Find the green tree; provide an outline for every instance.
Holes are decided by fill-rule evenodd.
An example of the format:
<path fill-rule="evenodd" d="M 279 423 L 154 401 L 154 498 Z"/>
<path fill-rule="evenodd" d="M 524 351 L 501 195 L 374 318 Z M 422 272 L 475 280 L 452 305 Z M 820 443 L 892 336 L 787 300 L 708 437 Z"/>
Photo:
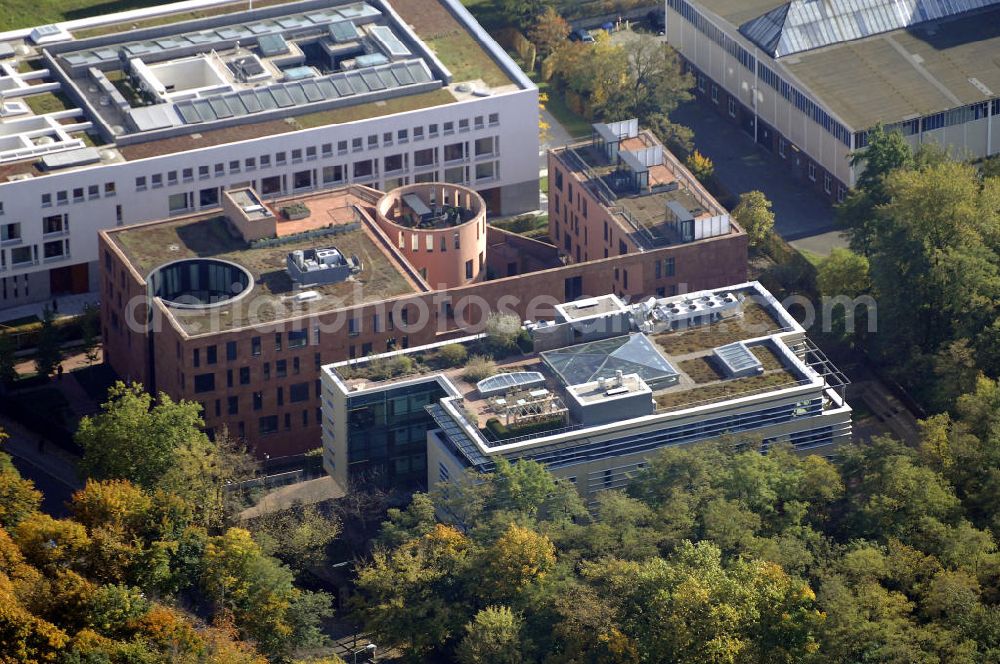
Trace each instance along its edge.
<path fill-rule="evenodd" d="M 817 285 L 823 295 L 830 297 L 845 295 L 853 298 L 870 290 L 869 263 L 866 257 L 838 247 L 833 249 L 830 255 L 822 260 L 817 269 Z"/>
<path fill-rule="evenodd" d="M 0 393 L 6 387 L 11 385 L 17 378 L 17 372 L 15 367 L 16 359 L 15 353 L 16 349 L 12 338 L 7 334 L 0 334 Z"/>
<path fill-rule="evenodd" d="M 99 309 L 95 306 L 89 303 L 84 306 L 81 318 L 82 339 L 84 355 L 89 365 L 93 365 L 98 359 L 99 355 L 98 339 L 100 322 L 99 315 Z"/>
<path fill-rule="evenodd" d="M 710 181 L 714 174 L 714 165 L 711 160 L 696 149 L 690 153 L 685 161 L 685 165 L 698 180 L 703 183 Z"/>
<path fill-rule="evenodd" d="M 739 203 L 733 211 L 732 216 L 746 232 L 751 246 L 760 247 L 769 237 L 773 231 L 775 219 L 772 209 L 772 204 L 761 191 L 750 191 L 740 195 Z"/>
<path fill-rule="evenodd" d="M 501 10 L 508 21 L 514 24 L 522 30 L 529 28 L 538 16 L 542 15 L 547 8 L 553 6 L 553 0 L 498 0 Z"/>
<path fill-rule="evenodd" d="M 42 497 L 41 493 L 36 490 L 32 482 L 23 478 L 14 466 L 10 456 L 0 451 L 0 526 L 10 529 L 14 528 L 23 520 L 37 510 L 41 503 Z M 7 437 L 6 433 L 0 428 L 0 447 Z"/>
<path fill-rule="evenodd" d="M 571 30 L 571 26 L 556 10 L 553 6 L 547 6 L 544 11 L 537 16 L 528 33 L 528 37 L 537 47 L 539 57 L 544 59 L 564 44 Z"/>
<path fill-rule="evenodd" d="M 296 504 L 289 510 L 273 512 L 255 519 L 249 526 L 261 548 L 266 554 L 278 558 L 294 569 L 304 570 L 321 565 L 327 560 L 326 548 L 337 537 L 341 530 L 340 520 L 334 515 L 327 515 L 315 506 Z"/>
<path fill-rule="evenodd" d="M 59 332 L 54 325 L 54 315 L 51 309 L 46 305 L 43 309 L 43 314 L 37 343 L 35 360 L 36 370 L 39 374 L 47 376 L 51 374 L 59 364 L 62 358 Z"/>
<path fill-rule="evenodd" d="M 519 664 L 524 661 L 523 652 L 527 649 L 521 638 L 522 619 L 509 608 L 504 606 L 489 606 L 476 614 L 472 621 L 465 626 L 465 635 L 457 648 L 457 660 L 463 664 Z"/>

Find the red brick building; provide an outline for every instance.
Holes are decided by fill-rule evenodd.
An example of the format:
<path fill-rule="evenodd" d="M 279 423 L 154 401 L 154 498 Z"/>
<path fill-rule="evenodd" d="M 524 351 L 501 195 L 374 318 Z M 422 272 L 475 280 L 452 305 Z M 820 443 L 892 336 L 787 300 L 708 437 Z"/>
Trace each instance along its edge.
<path fill-rule="evenodd" d="M 626 252 L 603 252 L 594 244 L 584 244 L 586 259 L 565 263 L 554 246 L 485 226 L 485 279 L 474 264 L 475 278 L 436 288 L 427 283 L 425 265 L 441 266 L 451 259 L 461 262 L 464 276 L 468 249 L 446 226 L 451 223 L 469 233 L 483 204 L 475 191 L 447 184 L 441 193 L 408 200 L 418 217 L 413 232 L 433 230 L 412 241 L 408 229 L 378 222 L 382 193 L 361 185 L 263 204 L 250 189 L 227 192 L 223 213 L 195 215 L 104 231 L 100 235 L 103 329 L 106 361 L 125 379 L 140 381 L 149 389 L 202 403 L 207 428 L 214 433 L 224 427 L 250 444 L 261 455 L 294 455 L 321 445 L 320 366 L 336 361 L 444 340 L 475 330 L 492 310 L 512 311 L 525 320 L 551 317 L 555 303 L 613 291 L 631 297 L 718 287 L 746 280 L 747 244 L 745 235 L 733 224 L 725 234 L 661 246 L 626 244 Z M 608 214 L 590 202 L 576 213 L 583 237 L 599 239 Z M 609 228 L 609 238 L 625 240 L 628 234 Z M 576 178 L 563 169 L 563 187 Z M 560 239 L 567 231 L 555 221 Z"/>

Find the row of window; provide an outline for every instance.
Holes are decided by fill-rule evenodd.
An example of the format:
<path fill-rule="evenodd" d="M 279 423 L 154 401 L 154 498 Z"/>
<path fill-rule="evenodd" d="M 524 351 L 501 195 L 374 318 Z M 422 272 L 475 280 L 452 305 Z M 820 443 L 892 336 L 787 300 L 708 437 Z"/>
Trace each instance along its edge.
<path fill-rule="evenodd" d="M 284 431 L 292 430 L 294 420 L 299 418 L 302 428 L 310 427 L 310 409 L 303 409 L 298 418 L 291 412 L 287 412 L 279 419 L 279 415 L 271 415 L 258 418 L 257 430 L 259 435 L 264 436 L 277 433 L 279 429 L 279 422 L 283 422 Z M 237 422 L 235 431 L 237 439 L 245 439 L 247 435 L 246 422 L 241 420 Z M 318 425 L 322 420 L 322 408 L 314 408 L 314 422 Z M 222 408 L 220 399 L 215 401 L 215 415 L 220 416 Z M 206 429 L 210 437 L 214 437 L 214 429 Z M 202 404 L 203 409 L 208 413 L 206 404 Z"/>
<path fill-rule="evenodd" d="M 89 185 L 85 187 L 77 187 L 70 190 L 61 190 L 55 192 L 55 205 L 66 205 L 70 203 L 78 203 L 90 200 L 101 199 L 103 190 L 103 197 L 107 198 L 116 196 L 116 186 L 114 182 L 105 182 L 102 189 L 101 185 L 95 184 Z M 53 203 L 53 193 L 43 193 L 41 196 L 41 207 L 45 208 L 52 207 Z M 2 209 L 2 204 L 0 204 L 0 209 Z"/>
<path fill-rule="evenodd" d="M 736 59 L 749 71 L 753 73 L 830 133 L 845 145 L 851 147 L 851 131 L 828 115 L 822 108 L 794 86 L 784 80 L 775 72 L 761 63 L 737 41 L 727 34 L 693 7 L 685 0 L 668 0 L 668 5 L 699 31 L 725 50 Z"/>
<path fill-rule="evenodd" d="M 70 257 L 70 240 L 67 238 L 42 242 L 40 256 L 39 251 L 39 245 L 35 244 L 13 247 L 9 249 L 0 249 L 0 271 L 5 270 L 8 266 L 13 268 L 36 265 L 40 262 L 52 262 L 65 259 Z"/>

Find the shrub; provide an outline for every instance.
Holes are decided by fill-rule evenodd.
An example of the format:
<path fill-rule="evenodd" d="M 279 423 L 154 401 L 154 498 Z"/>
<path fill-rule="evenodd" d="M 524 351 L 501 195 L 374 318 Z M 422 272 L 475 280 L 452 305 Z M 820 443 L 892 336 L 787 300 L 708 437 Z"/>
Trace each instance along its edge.
<path fill-rule="evenodd" d="M 494 375 L 497 371 L 496 363 L 492 360 L 484 356 L 478 355 L 471 356 L 466 364 L 463 374 L 463 379 L 471 383 L 474 383 Z"/>
<path fill-rule="evenodd" d="M 459 366 L 467 361 L 468 353 L 465 347 L 460 344 L 448 344 L 440 348 L 437 353 L 438 357 L 443 364 L 452 367 Z"/>
<path fill-rule="evenodd" d="M 489 315 L 486 322 L 486 330 L 488 344 L 492 350 L 500 352 L 508 352 L 515 347 L 521 328 L 521 320 L 517 315 L 494 312 Z"/>

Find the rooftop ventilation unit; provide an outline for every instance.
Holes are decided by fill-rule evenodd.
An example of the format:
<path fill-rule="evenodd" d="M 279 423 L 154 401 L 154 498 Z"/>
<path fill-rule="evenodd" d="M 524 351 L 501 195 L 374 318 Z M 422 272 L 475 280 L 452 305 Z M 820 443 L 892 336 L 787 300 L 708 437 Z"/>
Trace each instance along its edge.
<path fill-rule="evenodd" d="M 718 294 L 710 292 L 701 292 L 681 297 L 659 300 L 649 300 L 638 305 L 635 312 L 639 329 L 646 333 L 659 333 L 674 329 L 713 322 L 728 315 L 735 315 L 742 312 L 742 301 L 733 293 Z"/>
<path fill-rule="evenodd" d="M 299 285 L 330 284 L 342 282 L 361 271 L 361 264 L 357 256 L 346 257 L 337 248 L 331 248 L 298 250 L 288 254 L 286 261 L 287 271 L 292 281 Z"/>

